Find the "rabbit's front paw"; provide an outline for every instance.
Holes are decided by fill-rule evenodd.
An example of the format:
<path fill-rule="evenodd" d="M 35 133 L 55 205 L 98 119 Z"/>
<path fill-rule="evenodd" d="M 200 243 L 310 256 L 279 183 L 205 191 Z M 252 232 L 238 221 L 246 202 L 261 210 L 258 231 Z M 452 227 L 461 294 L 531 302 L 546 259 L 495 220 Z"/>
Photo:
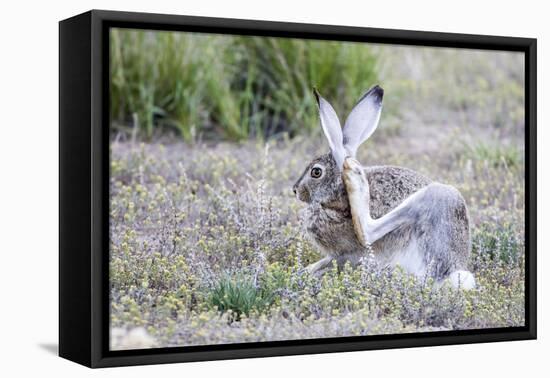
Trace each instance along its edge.
<path fill-rule="evenodd" d="M 315 263 L 311 264 L 304 269 L 310 274 L 318 277 L 322 276 L 328 266 L 329 267 L 331 264 L 333 259 L 329 256 L 326 257 L 320 260 Z"/>

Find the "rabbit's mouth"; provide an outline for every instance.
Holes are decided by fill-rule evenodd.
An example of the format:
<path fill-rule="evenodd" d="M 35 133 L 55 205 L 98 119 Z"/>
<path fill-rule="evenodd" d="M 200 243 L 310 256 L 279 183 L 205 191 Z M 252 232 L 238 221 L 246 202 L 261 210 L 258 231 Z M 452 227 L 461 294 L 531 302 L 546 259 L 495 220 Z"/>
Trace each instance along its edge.
<path fill-rule="evenodd" d="M 294 190 L 295 193 L 297 198 L 301 201 L 306 203 L 310 203 L 311 201 L 311 197 L 309 191 L 305 188 L 299 188 Z"/>

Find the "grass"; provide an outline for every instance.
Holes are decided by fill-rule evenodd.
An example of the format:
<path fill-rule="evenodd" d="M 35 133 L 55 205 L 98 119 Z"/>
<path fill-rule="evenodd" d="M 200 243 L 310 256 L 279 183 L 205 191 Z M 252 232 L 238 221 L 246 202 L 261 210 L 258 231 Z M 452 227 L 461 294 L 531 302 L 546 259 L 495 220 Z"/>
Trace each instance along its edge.
<path fill-rule="evenodd" d="M 248 51 L 262 51 L 236 57 L 236 67 L 251 67 L 248 85 L 245 78 L 223 82 L 223 67 L 199 54 L 198 37 L 183 41 L 187 37 L 124 33 L 119 34 L 126 59 L 146 59 L 166 53 L 175 58 L 119 66 L 131 70 L 115 80 L 132 80 L 112 89 L 120 92 L 114 111 L 111 149 L 110 250 L 111 348 L 116 349 L 133 348 L 130 335 L 147 335 L 140 345 L 159 347 L 214 344 L 520 326 L 525 322 L 525 210 L 522 106 L 523 67 L 515 54 L 439 49 L 413 49 L 409 47 L 373 46 L 362 52 L 352 45 L 329 47 L 341 55 L 323 55 L 322 42 L 311 41 L 307 50 L 289 40 L 269 39 L 270 50 L 266 52 L 255 38 L 241 41 Z M 356 88 L 357 93 L 373 83 L 352 84 L 370 78 L 368 70 L 352 75 L 356 63 L 336 69 L 348 54 L 376 55 L 376 74 L 386 91 L 384 111 L 379 129 L 360 149 L 358 159 L 365 165 L 387 164 L 405 166 L 459 189 L 468 204 L 472 228 L 472 253 L 468 264 L 479 286 L 467 292 L 435 287 L 428 277 L 412 277 L 401 270 L 378 266 L 373 258 L 366 255 L 358 268 L 332 269 L 321 278 L 310 276 L 303 268 L 321 257 L 304 234 L 301 216 L 302 205 L 291 194 L 291 187 L 311 158 L 329 149 L 319 132 L 308 132 L 319 124 L 310 114 L 308 82 L 323 82 L 327 89 L 322 91 L 342 115 L 358 96 L 340 88 Z M 164 70 L 179 74 L 180 84 L 149 80 L 150 74 Z M 128 55 L 133 48 L 128 37 L 156 52 L 147 57 Z M 228 43 L 219 36 L 200 36 L 212 39 L 215 54 L 223 54 Z M 238 96 L 210 98 L 211 92 L 242 90 Z M 201 72 L 218 72 L 213 84 L 198 80 Z M 185 71 L 190 65 L 177 63 L 181 59 L 197 59 L 196 71 Z M 173 99 L 193 96 L 198 108 Z M 123 121 L 133 118 L 136 130 L 128 130 Z M 247 63 L 250 59 L 264 59 L 278 64 Z M 198 86 L 190 93 L 186 83 L 195 80 Z M 174 43 L 175 51 L 163 52 L 161 47 Z M 282 127 L 289 138 L 276 138 Z M 183 51 L 177 49 L 185 43 L 190 44 Z M 179 131 L 170 137 L 170 128 Z M 331 77 L 329 71 L 343 74 Z M 302 121 L 307 129 L 298 128 Z"/>
<path fill-rule="evenodd" d="M 473 254 L 480 255 L 480 252 L 485 253 L 487 259 L 501 261 L 505 263 L 517 263 L 522 257 L 520 253 L 522 250 L 522 241 L 519 239 L 514 226 L 509 224 L 502 225 L 498 224 L 485 223 L 481 225 L 473 237 Z"/>
<path fill-rule="evenodd" d="M 515 167 L 523 164 L 523 153 L 520 147 L 516 145 L 505 145 L 486 142 L 478 142 L 474 144 L 466 146 L 466 156 L 471 159 L 476 160 L 483 161 L 490 165 L 494 166 L 503 165 L 509 167 Z"/>
<path fill-rule="evenodd" d="M 270 290 L 268 286 L 263 287 L 259 287 L 255 283 L 252 277 L 241 276 L 233 277 L 226 275 L 218 281 L 210 292 L 210 299 L 212 306 L 221 312 L 230 312 L 235 315 L 235 320 L 240 320 L 243 315 L 248 316 L 252 311 L 261 312 L 272 304 L 275 298 L 275 292 Z"/>
<path fill-rule="evenodd" d="M 334 94 L 336 105 L 349 109 L 366 89 L 376 81 L 376 58 L 369 47 L 363 44 L 324 41 L 164 32 L 154 32 L 120 29 L 113 29 L 111 33 L 111 118 L 118 130 L 148 138 L 172 130 L 189 142 L 212 137 L 234 140 L 269 137 L 282 134 L 294 135 L 315 129 L 316 106 L 311 93 L 315 85 L 324 92 Z"/>
<path fill-rule="evenodd" d="M 447 171 L 441 172 L 436 160 L 414 167 L 431 176 L 440 171 L 439 178 L 460 188 L 469 206 L 473 227 L 473 247 L 470 266 L 479 285 L 473 292 L 457 292 L 447 288 L 437 289 L 429 278 L 415 278 L 400 270 L 380 267 L 367 256 L 359 268 L 332 269 L 322 279 L 311 276 L 302 269 L 321 257 L 303 233 L 299 214 L 302 205 L 290 195 L 291 184 L 300 173 L 309 150 L 319 148 L 317 143 L 298 139 L 264 146 L 254 143 L 237 145 L 222 143 L 213 148 L 191 147 L 178 143 L 164 146 L 159 144 L 132 145 L 127 143 L 113 144 L 111 194 L 111 323 L 114 329 L 144 327 L 158 346 L 192 345 L 306 338 L 515 326 L 524 323 L 524 279 L 523 202 L 522 167 L 488 166 L 480 161 L 470 167 L 470 176 L 464 176 L 467 161 L 457 159 Z M 412 153 L 393 157 L 391 151 L 371 149 L 362 153 L 362 162 L 385 160 L 389 164 L 402 164 L 401 159 L 412 161 Z M 476 177 L 481 190 L 472 185 L 470 177 Z M 443 153 L 453 156 L 453 151 L 443 149 Z"/>
<path fill-rule="evenodd" d="M 231 45 L 227 43 L 229 37 L 218 37 L 210 35 L 196 35 L 165 32 L 151 32 L 121 29 L 111 31 L 111 61 L 110 65 L 111 79 L 111 119 L 122 125 L 130 124 L 141 136 L 149 137 L 153 135 L 155 128 L 163 128 L 176 129 L 186 141 L 193 139 L 203 125 L 209 125 L 213 122 L 223 123 L 226 137 L 239 138 L 240 132 L 238 124 L 239 107 L 231 89 L 231 75 L 228 71 L 232 63 L 230 53 Z"/>

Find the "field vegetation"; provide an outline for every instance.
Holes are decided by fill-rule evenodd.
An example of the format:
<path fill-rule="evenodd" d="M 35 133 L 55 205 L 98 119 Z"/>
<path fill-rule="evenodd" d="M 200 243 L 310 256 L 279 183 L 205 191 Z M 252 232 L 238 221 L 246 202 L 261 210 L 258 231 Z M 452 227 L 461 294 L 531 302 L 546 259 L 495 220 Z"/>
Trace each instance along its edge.
<path fill-rule="evenodd" d="M 111 35 L 111 80 L 110 279 L 112 348 L 159 347 L 517 326 L 524 324 L 524 109 L 522 56 L 512 53 L 336 43 L 332 42 L 142 32 L 118 30 Z M 475 290 L 461 291 L 435 285 L 429 277 L 415 278 L 401 270 L 378 266 L 374 257 L 366 254 L 358 268 L 332 269 L 322 277 L 310 276 L 303 268 L 321 257 L 303 233 L 300 202 L 292 196 L 291 187 L 311 159 L 329 149 L 321 135 L 311 89 L 315 85 L 343 117 L 364 91 L 377 82 L 385 88 L 384 109 L 379 129 L 360 150 L 358 158 L 364 165 L 399 164 L 458 188 L 468 203 L 472 226 L 472 252 L 469 266 L 479 284 Z M 129 336 L 145 335 L 147 341 L 140 344 Z"/>

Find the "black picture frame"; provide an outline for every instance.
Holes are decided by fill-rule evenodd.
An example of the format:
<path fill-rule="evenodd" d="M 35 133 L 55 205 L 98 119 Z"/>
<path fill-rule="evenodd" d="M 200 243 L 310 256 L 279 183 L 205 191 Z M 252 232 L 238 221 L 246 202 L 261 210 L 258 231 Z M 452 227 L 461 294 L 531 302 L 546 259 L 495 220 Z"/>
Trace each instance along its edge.
<path fill-rule="evenodd" d="M 59 216 L 59 356 L 90 367 L 99 367 L 242 358 L 442 345 L 536 339 L 536 192 L 536 39 L 479 35 L 458 34 L 261 21 L 93 10 L 59 22 Z M 526 195 L 526 259 L 525 326 L 521 327 L 320 339 L 115 351 L 109 351 L 108 206 L 109 184 L 109 43 L 108 32 L 111 27 L 289 37 L 459 48 L 516 51 L 525 53 L 525 136 L 526 166 L 525 189 Z"/>

